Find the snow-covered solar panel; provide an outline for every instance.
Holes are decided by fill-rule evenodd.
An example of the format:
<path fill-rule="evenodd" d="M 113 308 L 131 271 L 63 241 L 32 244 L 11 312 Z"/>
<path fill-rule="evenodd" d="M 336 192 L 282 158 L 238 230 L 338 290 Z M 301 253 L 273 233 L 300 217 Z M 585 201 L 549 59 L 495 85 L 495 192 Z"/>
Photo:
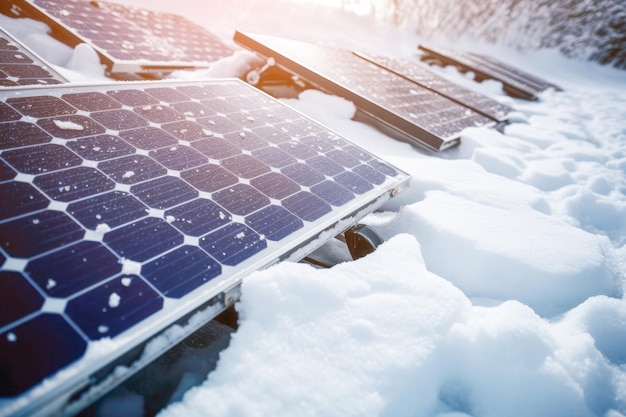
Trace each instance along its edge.
<path fill-rule="evenodd" d="M 267 58 L 272 58 L 277 65 L 294 74 L 323 90 L 343 97 L 353 102 L 362 114 L 382 127 L 391 131 L 409 142 L 435 150 L 442 150 L 459 143 L 462 130 L 469 127 L 494 126 L 494 121 L 474 111 L 365 60 L 346 50 L 322 46 L 263 34 L 236 32 L 234 38 L 236 42 Z"/>
<path fill-rule="evenodd" d="M 514 109 L 486 96 L 463 87 L 436 74 L 429 70 L 407 60 L 383 56 L 371 56 L 356 51 L 355 54 L 365 59 L 391 71 L 435 92 L 488 117 L 498 122 L 505 122 Z"/>
<path fill-rule="evenodd" d="M 26 85 L 50 85 L 64 83 L 68 81 L 54 70 L 32 51 L 6 32 L 0 28 L 0 87 L 10 87 Z"/>
<path fill-rule="evenodd" d="M 421 44 L 418 48 L 425 54 L 423 59 L 428 60 L 434 59 L 446 64 L 451 64 L 466 72 L 469 71 L 474 72 L 477 80 L 492 79 L 502 82 L 504 91 L 508 94 L 514 97 L 530 100 L 537 100 L 538 94 L 550 88 L 561 90 L 558 86 L 533 75 L 511 66 L 491 57 L 459 51 L 436 47 L 430 45 L 426 46 Z"/>
<path fill-rule="evenodd" d="M 29 415 L 48 407 L 58 407 L 116 363 L 125 361 L 140 345 L 203 306 L 212 305 L 209 316 L 169 335 L 164 347 L 150 349 L 152 353 L 169 347 L 227 306 L 227 295 L 247 274 L 284 259 L 300 259 L 408 186 L 409 176 L 268 95 L 238 80 L 144 82 L 0 90 L 0 345 L 0 415 Z"/>
<path fill-rule="evenodd" d="M 155 74 L 184 69 L 208 68 L 215 61 L 233 54 L 233 49 L 207 30 L 183 17 L 175 14 L 144 9 L 111 2 L 79 0 L 11 0 L 16 5 L 12 10 L 19 14 L 43 21 L 51 27 L 54 36 L 73 46 L 79 43 L 87 43 L 95 49 L 111 74 L 142 73 Z"/>

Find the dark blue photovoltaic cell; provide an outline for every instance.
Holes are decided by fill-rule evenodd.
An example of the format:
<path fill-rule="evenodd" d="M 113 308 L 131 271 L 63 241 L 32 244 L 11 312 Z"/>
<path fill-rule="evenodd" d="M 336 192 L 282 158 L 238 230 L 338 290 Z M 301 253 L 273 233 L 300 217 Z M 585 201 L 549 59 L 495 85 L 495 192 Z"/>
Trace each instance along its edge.
<path fill-rule="evenodd" d="M 20 52 L 15 52 L 18 48 L 13 47 L 6 51 L 5 45 L 7 41 L 5 38 L 0 38 L 0 62 L 13 63 L 21 63 L 19 62 L 28 63 L 33 63 L 34 61 L 26 56 Z"/>
<path fill-rule="evenodd" d="M 235 184 L 238 182 L 238 178 L 233 174 L 225 169 L 216 165 L 209 164 L 181 172 L 181 178 L 201 191 L 212 192 L 222 189 Z"/>
<path fill-rule="evenodd" d="M 241 153 L 241 149 L 235 146 L 230 142 L 224 139 L 213 137 L 211 138 L 199 140 L 192 142 L 191 146 L 203 154 L 213 159 L 217 159 L 218 160 L 227 158 Z"/>
<path fill-rule="evenodd" d="M 0 221 L 5 219 L 32 212 L 45 208 L 49 205 L 50 201 L 36 190 L 32 185 L 20 182 L 0 183 Z"/>
<path fill-rule="evenodd" d="M 43 305 L 44 299 L 28 281 L 19 272 L 5 271 L 0 271 L 0 328 L 14 321 L 37 311 Z"/>
<path fill-rule="evenodd" d="M 76 113 L 76 109 L 71 106 L 62 100 L 58 98 L 50 96 L 40 96 L 34 98 L 26 97 L 11 98 L 7 100 L 8 104 L 21 113 L 25 115 L 39 118 L 55 116 L 68 115 Z"/>
<path fill-rule="evenodd" d="M 74 166 L 78 166 L 82 163 L 82 159 L 65 147 L 60 145 L 52 144 L 44 144 L 46 145 L 35 146 L 6 151 L 2 152 L 2 158 L 9 163 L 20 172 L 28 174 L 36 174 L 53 171 Z"/>
<path fill-rule="evenodd" d="M 315 194 L 321 198 L 328 203 L 335 206 L 340 206 L 353 199 L 354 199 L 354 195 L 349 191 L 345 188 L 331 181 L 325 181 L 312 187 L 311 188 L 311 192 Z"/>
<path fill-rule="evenodd" d="M 352 170 L 357 174 L 361 176 L 370 182 L 377 185 L 383 184 L 386 178 L 385 175 L 371 167 L 367 165 L 360 165 Z"/>
<path fill-rule="evenodd" d="M 240 109 L 247 110 L 254 109 L 259 107 L 259 102 L 246 97 L 238 96 L 236 96 L 229 99 L 229 102 L 236 106 L 236 107 Z"/>
<path fill-rule="evenodd" d="M 222 264 L 234 266 L 247 259 L 251 256 L 267 247 L 267 242 L 255 232 L 245 225 L 237 223 L 232 223 L 200 239 L 200 246 Z"/>
<path fill-rule="evenodd" d="M 326 157 L 319 155 L 321 156 L 316 156 L 306 161 L 307 165 L 317 170 L 323 174 L 331 177 L 345 171 L 345 170 L 342 166 Z"/>
<path fill-rule="evenodd" d="M 9 122 L 0 124 L 1 138 L 0 145 L 0 149 L 7 149 L 15 147 L 38 144 L 50 142 L 52 137 L 35 125 L 27 122 L 19 121 L 14 122 Z"/>
<path fill-rule="evenodd" d="M 196 118 L 200 118 L 215 115 L 216 113 L 215 111 L 202 104 L 195 102 L 191 102 L 187 101 L 185 102 L 173 103 L 169 106 L 186 116 Z"/>
<path fill-rule="evenodd" d="M 53 199 L 61 201 L 68 202 L 100 193 L 105 191 L 112 190 L 116 184 L 99 171 L 94 168 L 82 167 L 77 167 L 71 169 L 38 176 L 32 182 Z"/>
<path fill-rule="evenodd" d="M 314 221 L 331 211 L 331 207 L 318 197 L 306 191 L 302 191 L 282 201 L 283 206 L 303 220 L 308 221 Z"/>
<path fill-rule="evenodd" d="M 185 119 L 183 115 L 169 107 L 161 105 L 146 105 L 148 106 L 137 107 L 133 110 L 138 114 L 149 121 L 152 122 L 161 124 L 162 123 L 177 121 Z"/>
<path fill-rule="evenodd" d="M 45 79 L 50 77 L 50 73 L 45 69 L 37 65 L 9 64 L 0 63 L 0 71 L 1 71 L 12 77 L 15 77 L 19 79 Z M 32 82 L 28 82 L 27 84 L 32 84 Z"/>
<path fill-rule="evenodd" d="M 69 301 L 66 307 L 65 312 L 91 340 L 97 340 L 103 337 L 113 337 L 140 322 L 161 309 L 163 305 L 163 298 L 140 278 L 136 276 L 122 276 L 107 282 Z"/>
<path fill-rule="evenodd" d="M 329 158 L 341 165 L 348 168 L 352 168 L 360 164 L 360 161 L 354 157 L 341 150 L 335 150 L 330 152 L 325 155 Z"/>
<path fill-rule="evenodd" d="M 148 121 L 131 111 L 123 109 L 118 109 L 116 110 L 110 110 L 92 113 L 91 117 L 96 121 L 108 129 L 111 129 L 117 131 L 128 130 L 148 126 Z"/>
<path fill-rule="evenodd" d="M 279 206 L 271 205 L 246 217 L 246 224 L 263 236 L 272 241 L 278 241 L 291 234 L 303 226 L 303 222 L 290 212 Z"/>
<path fill-rule="evenodd" d="M 4 122 L 9 121 L 13 121 L 21 119 L 22 115 L 17 112 L 9 106 L 7 104 L 0 102 L 0 120 Z"/>
<path fill-rule="evenodd" d="M 189 97 L 183 94 L 172 88 L 166 87 L 157 87 L 153 88 L 146 88 L 144 91 L 153 97 L 154 97 L 161 101 L 169 103 L 188 102 Z"/>
<path fill-rule="evenodd" d="M 166 209 L 193 199 L 199 196 L 198 191 L 182 180 L 178 178 L 169 176 L 166 176 L 131 186 L 131 193 L 147 205 L 153 208 L 162 209 Z"/>
<path fill-rule="evenodd" d="M 377 160 L 373 160 L 369 162 L 369 165 L 386 175 L 393 177 L 397 176 L 398 172 L 393 168 L 386 164 Z"/>
<path fill-rule="evenodd" d="M 296 159 L 292 156 L 283 151 L 276 147 L 268 147 L 252 151 L 252 155 L 269 165 L 276 168 L 282 168 L 288 165 L 295 163 Z"/>
<path fill-rule="evenodd" d="M 10 167 L 4 162 L 0 159 L 0 181 L 3 181 L 11 179 L 15 177 L 17 173 Z"/>
<path fill-rule="evenodd" d="M 279 116 L 270 110 L 262 109 L 258 109 L 256 110 L 252 110 L 247 113 L 254 118 L 262 121 L 268 124 L 275 124 L 285 122 L 285 119 Z M 260 129 L 267 130 L 266 128 L 270 126 L 261 126 L 263 127 L 258 127 L 254 129 L 256 133 L 263 137 L 266 137 L 262 133 L 258 131 Z M 270 129 L 271 132 L 275 129 Z"/>
<path fill-rule="evenodd" d="M 169 210 L 165 212 L 166 220 L 179 230 L 187 235 L 194 236 L 200 236 L 208 233 L 232 221 L 232 216 L 224 209 L 217 204 L 210 200 L 200 198 Z"/>
<path fill-rule="evenodd" d="M 107 94 L 123 104 L 127 106 L 133 107 L 151 105 L 158 104 L 158 100 L 146 93 L 140 90 L 136 89 L 126 89 L 124 90 L 120 90 L 108 91 Z"/>
<path fill-rule="evenodd" d="M 283 122 L 285 123 L 276 124 L 275 126 L 278 130 L 283 132 L 288 135 L 291 139 L 303 136 L 308 136 L 310 133 L 295 124 L 291 122 Z"/>
<path fill-rule="evenodd" d="M 269 144 L 268 142 L 259 136 L 253 133 L 242 131 L 229 133 L 224 135 L 224 137 L 236 146 L 240 147 L 242 149 L 250 151 L 268 146 Z"/>
<path fill-rule="evenodd" d="M 97 167 L 116 181 L 116 182 L 126 184 L 133 184 L 150 179 L 159 177 L 167 174 L 167 169 L 150 158 L 143 155 L 133 155 L 113 160 L 100 162 Z"/>
<path fill-rule="evenodd" d="M 243 184 L 237 184 L 235 185 L 217 192 L 213 194 L 213 199 L 225 208 L 230 212 L 237 215 L 244 215 L 244 216 L 270 204 L 269 198 L 268 198 L 251 186 Z"/>
<path fill-rule="evenodd" d="M 297 192 L 301 189 L 299 185 L 282 175 L 274 172 L 271 172 L 267 174 L 250 180 L 250 184 L 267 196 L 274 199 L 282 199 Z"/>
<path fill-rule="evenodd" d="M 106 135 L 100 135 L 93 137 L 83 138 L 67 142 L 67 146 L 83 158 L 88 160 L 99 161 L 110 159 L 134 153 L 136 149 L 124 141 L 114 136 Z"/>
<path fill-rule="evenodd" d="M 248 179 L 253 178 L 271 171 L 269 167 L 258 159 L 249 155 L 241 154 L 221 161 L 222 166 L 229 170 L 239 177 Z"/>
<path fill-rule="evenodd" d="M 319 132 L 326 131 L 321 126 L 312 122 L 311 120 L 303 118 L 299 118 L 293 121 L 293 123 L 298 126 L 302 129 L 302 134 L 298 137 L 303 137 L 309 134 L 315 134 Z"/>
<path fill-rule="evenodd" d="M 85 352 L 87 344 L 82 338 L 60 315 L 52 314 L 41 314 L 33 319 L 15 327 L 0 335 L 0 380 L 0 397 L 7 397 L 16 395 L 22 392 L 57 370 L 81 357 Z"/>
<path fill-rule="evenodd" d="M 104 241 L 117 253 L 122 257 L 137 262 L 142 262 L 169 250 L 183 243 L 183 235 L 163 220 L 152 217 L 149 217 L 112 231 L 105 234 Z"/>
<path fill-rule="evenodd" d="M 291 140 L 291 137 L 287 133 L 273 127 L 267 126 L 265 127 L 255 128 L 254 131 L 257 135 L 272 143 L 277 144 L 287 141 Z M 273 120 L 271 123 L 275 123 Z"/>
<path fill-rule="evenodd" d="M 278 145 L 280 149 L 293 156 L 301 160 L 304 160 L 318 155 L 316 151 L 305 145 L 297 141 L 287 141 L 289 142 L 284 142 Z"/>
<path fill-rule="evenodd" d="M 343 148 L 345 152 L 353 157 L 365 162 L 371 160 L 372 156 L 364 151 L 354 146 L 350 145 Z"/>
<path fill-rule="evenodd" d="M 86 116 L 78 115 L 71 115 L 69 116 L 62 116 L 44 119 L 40 119 L 37 124 L 49 133 L 54 136 L 65 139 L 73 139 L 79 137 L 95 135 L 105 133 L 105 128 Z"/>
<path fill-rule="evenodd" d="M 309 136 L 299 139 L 299 141 L 319 152 L 325 153 L 331 150 L 335 149 L 335 146 L 331 140 L 321 137 Z"/>
<path fill-rule="evenodd" d="M 241 127 L 224 117 L 220 116 L 211 116 L 213 117 L 201 118 L 197 119 L 198 123 L 199 123 L 205 128 L 212 132 L 217 133 L 224 134 L 234 132 L 239 132 L 241 129 Z"/>
<path fill-rule="evenodd" d="M 121 265 L 118 261 L 118 258 L 101 244 L 96 242 L 82 241 L 71 246 L 63 248 L 52 253 L 32 260 L 27 264 L 25 271 L 39 287 L 43 291 L 52 297 L 66 297 L 103 280 L 121 271 Z"/>
<path fill-rule="evenodd" d="M 96 229 L 98 225 L 104 224 L 111 228 L 119 226 L 141 218 L 147 216 L 147 208 L 130 194 L 118 191 L 111 192 L 69 204 L 67 211 L 85 227 L 92 230 Z"/>
<path fill-rule="evenodd" d="M 183 141 L 191 142 L 200 139 L 210 137 L 213 135 L 212 131 L 195 122 L 188 120 L 174 122 L 163 124 L 161 127 L 171 135 Z"/>
<path fill-rule="evenodd" d="M 357 175 L 351 172 L 345 172 L 340 174 L 335 177 L 336 182 L 340 184 L 349 190 L 357 194 L 362 194 L 374 188 L 373 187 L 370 182 L 366 181 L 363 177 Z"/>
<path fill-rule="evenodd" d="M 120 132 L 120 137 L 134 146 L 140 149 L 149 150 L 156 149 L 162 147 L 175 145 L 179 142 L 177 139 L 165 132 L 155 127 L 146 127 Z"/>
<path fill-rule="evenodd" d="M 271 108 L 272 113 L 287 120 L 293 120 L 301 118 L 298 114 L 293 112 L 291 109 L 284 106 L 276 105 L 276 103 L 274 103 L 274 104 Z"/>
<path fill-rule="evenodd" d="M 10 255 L 14 257 L 28 258 L 50 250 L 56 249 L 79 240 L 83 237 L 85 231 L 63 212 L 46 210 L 29 216 L 23 217 L 4 223 L 0 223 L 0 246 Z"/>
<path fill-rule="evenodd" d="M 192 98 L 201 100 L 208 99 L 216 97 L 216 95 L 207 89 L 200 86 L 189 85 L 187 86 L 181 86 L 177 87 L 177 90 Z"/>
<path fill-rule="evenodd" d="M 308 166 L 301 163 L 297 163 L 281 169 L 281 172 L 288 177 L 301 185 L 309 187 L 314 185 L 324 180 L 326 178 L 320 172 Z"/>
<path fill-rule="evenodd" d="M 244 129 L 252 130 L 252 131 L 256 128 L 265 126 L 266 125 L 264 121 L 260 119 L 257 119 L 249 114 L 245 113 L 240 110 L 236 110 L 233 114 L 228 115 L 229 119 L 240 125 Z"/>
<path fill-rule="evenodd" d="M 77 108 L 81 110 L 90 112 L 107 110 L 118 109 L 122 107 L 122 104 L 106 95 L 99 92 L 87 92 L 85 93 L 75 93 L 62 95 L 62 98 Z"/>
<path fill-rule="evenodd" d="M 228 114 L 239 112 L 242 110 L 231 104 L 225 99 L 216 98 L 214 99 L 206 100 L 202 101 L 203 105 L 204 105 L 213 111 L 213 113 Z"/>
<path fill-rule="evenodd" d="M 142 273 L 151 284 L 155 286 L 158 290 L 168 297 L 179 298 L 187 294 L 212 279 L 221 274 L 221 266 L 213 259 L 197 247 L 188 245 L 179 248 L 145 265 L 142 269 Z"/>
<path fill-rule="evenodd" d="M 207 163 L 208 159 L 203 155 L 188 146 L 178 145 L 177 146 L 167 147 L 156 150 L 150 152 L 149 155 L 167 168 L 174 170 L 180 171 L 199 166 Z"/>

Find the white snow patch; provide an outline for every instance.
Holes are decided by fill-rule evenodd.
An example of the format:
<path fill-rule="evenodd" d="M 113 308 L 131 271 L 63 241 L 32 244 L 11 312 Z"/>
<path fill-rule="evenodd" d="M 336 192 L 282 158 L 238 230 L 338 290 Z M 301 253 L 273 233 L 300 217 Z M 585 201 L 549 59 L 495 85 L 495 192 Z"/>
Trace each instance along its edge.
<path fill-rule="evenodd" d="M 122 264 L 122 269 L 121 273 L 125 275 L 139 275 L 141 272 L 142 264 L 139 262 L 133 261 L 125 258 L 121 258 L 119 262 Z"/>

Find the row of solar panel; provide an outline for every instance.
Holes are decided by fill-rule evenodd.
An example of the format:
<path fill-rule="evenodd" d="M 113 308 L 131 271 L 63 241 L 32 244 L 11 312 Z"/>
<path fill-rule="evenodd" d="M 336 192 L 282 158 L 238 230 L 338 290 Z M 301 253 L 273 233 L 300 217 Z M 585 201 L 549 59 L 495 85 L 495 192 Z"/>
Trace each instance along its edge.
<path fill-rule="evenodd" d="M 234 41 L 268 58 L 274 58 L 285 71 L 297 74 L 316 86 L 346 97 L 355 102 L 363 114 L 378 124 L 388 128 L 404 140 L 436 150 L 441 150 L 459 143 L 461 131 L 468 127 L 492 126 L 506 122 L 513 110 L 499 102 L 450 82 L 415 63 L 382 56 L 374 57 L 333 48 L 327 48 L 270 36 L 237 32 Z M 78 0 L 63 2 L 56 0 L 14 0 L 13 13 L 38 18 L 49 24 L 56 36 L 72 45 L 84 41 L 94 47 L 111 73 L 163 71 L 179 67 L 188 69 L 207 67 L 213 62 L 233 53 L 233 49 L 202 28 L 174 14 L 154 12 L 113 3 Z M 505 82 L 505 91 L 518 91 L 522 76 L 534 83 L 534 94 L 541 88 L 556 87 L 546 82 L 540 85 L 536 78 L 518 71 L 515 79 L 511 76 L 504 80 L 500 73 L 505 70 L 512 73 L 513 69 L 504 64 L 496 65 L 493 59 L 484 57 L 482 67 L 490 66 L 492 75 Z M 177 27 L 176 37 L 172 37 L 172 27 Z M 323 57 L 333 59 L 324 62 Z M 508 82 L 514 86 L 507 89 Z"/>

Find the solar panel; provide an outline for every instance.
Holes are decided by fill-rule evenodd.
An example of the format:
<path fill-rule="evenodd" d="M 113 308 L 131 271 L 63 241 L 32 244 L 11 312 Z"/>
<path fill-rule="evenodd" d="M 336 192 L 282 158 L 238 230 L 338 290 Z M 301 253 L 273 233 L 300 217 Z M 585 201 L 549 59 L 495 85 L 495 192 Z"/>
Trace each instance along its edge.
<path fill-rule="evenodd" d="M 446 97 L 454 101 L 498 122 L 505 122 L 513 111 L 515 110 L 484 95 L 465 88 L 407 60 L 383 56 L 378 56 L 372 57 L 362 53 L 355 52 L 356 55 L 397 74 L 417 84 Z"/>
<path fill-rule="evenodd" d="M 466 72 L 471 71 L 475 73 L 477 80 L 492 79 L 502 82 L 504 91 L 508 94 L 514 97 L 530 100 L 536 100 L 538 94 L 549 88 L 560 90 L 559 87 L 546 81 L 513 67 L 493 58 L 482 55 L 468 53 L 430 46 L 419 45 L 419 49 L 423 51 L 425 55 L 423 59 L 427 60 L 434 59 L 457 66 L 461 70 Z"/>
<path fill-rule="evenodd" d="M 274 59 L 275 63 L 289 72 L 295 74 L 321 89 L 343 97 L 353 102 L 359 110 L 360 114 L 392 134 L 410 142 L 434 150 L 441 150 L 459 143 L 461 131 L 468 127 L 491 126 L 495 124 L 492 120 L 391 72 L 358 57 L 349 51 L 328 47 L 267 35 L 236 32 L 234 41 L 268 58 Z"/>
<path fill-rule="evenodd" d="M 561 87 L 557 85 L 520 69 L 488 55 L 473 53 L 467 53 L 476 60 L 481 61 L 490 66 L 496 71 L 518 79 L 522 82 L 526 82 L 534 86 L 541 91 L 544 91 L 549 88 L 553 88 L 557 91 L 562 91 Z"/>
<path fill-rule="evenodd" d="M 111 380 L 101 379 L 118 364 L 125 364 L 151 338 L 195 311 L 207 307 L 202 320 L 170 333 L 161 347 L 151 349 L 152 355 L 172 345 L 227 307 L 229 295 L 245 275 L 283 259 L 298 260 L 408 186 L 409 176 L 317 123 L 239 80 L 162 81 L 2 90 L 0 94 L 0 316 L 0 416 L 55 412 L 69 398 L 84 388 L 95 383 L 86 399 L 97 399 L 96 393 L 138 368 L 134 365 Z M 222 109 L 214 104 L 219 101 L 232 103 Z"/>
<path fill-rule="evenodd" d="M 156 74 L 183 69 L 206 68 L 219 59 L 232 55 L 233 49 L 200 26 L 179 15 L 143 9 L 120 4 L 101 1 L 71 0 L 11 0 L 15 3 L 14 11 L 44 22 L 50 26 L 54 35 L 63 41 L 73 46 L 79 43 L 87 43 L 95 49 L 111 74 L 140 73 Z"/>
<path fill-rule="evenodd" d="M 10 87 L 28 85 L 47 85 L 58 84 L 67 82 L 66 79 L 55 71 L 31 50 L 0 28 L 0 87 Z"/>

